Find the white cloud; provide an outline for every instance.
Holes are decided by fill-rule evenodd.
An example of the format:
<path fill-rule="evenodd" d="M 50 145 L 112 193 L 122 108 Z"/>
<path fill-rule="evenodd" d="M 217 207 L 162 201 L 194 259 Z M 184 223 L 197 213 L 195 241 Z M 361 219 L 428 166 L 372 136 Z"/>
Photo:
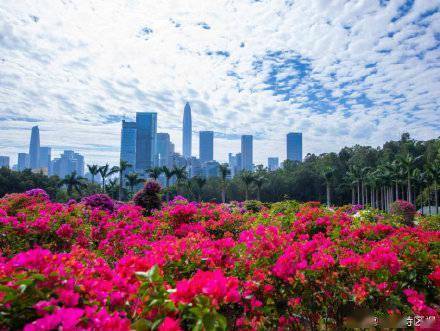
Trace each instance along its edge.
<path fill-rule="evenodd" d="M 169 131 L 179 151 L 181 147 L 181 124 L 184 102 L 189 99 L 192 106 L 195 131 L 210 129 L 226 135 L 253 134 L 262 138 L 254 142 L 256 162 L 266 162 L 267 156 L 285 157 L 285 134 L 290 131 L 304 131 L 304 152 L 335 151 L 348 144 L 362 143 L 377 146 L 407 130 L 420 140 L 438 136 L 440 132 L 438 122 L 440 89 L 439 48 L 440 30 L 438 2 L 434 0 L 416 0 L 409 11 L 402 13 L 403 0 L 390 0 L 385 7 L 373 0 L 355 1 L 280 1 L 160 1 L 112 0 L 80 1 L 30 0 L 24 1 L 5 0 L 0 5 L 0 152 L 15 158 L 17 152 L 27 150 L 31 125 L 40 124 L 42 144 L 54 146 L 57 152 L 68 146 L 86 154 L 86 162 L 116 162 L 119 154 L 120 124 L 117 120 L 125 115 L 133 117 L 136 111 L 158 111 L 159 131 Z M 238 152 L 239 140 L 216 139 L 215 158 L 226 160 L 228 151 Z M 262 60 L 259 70 L 254 65 Z"/>

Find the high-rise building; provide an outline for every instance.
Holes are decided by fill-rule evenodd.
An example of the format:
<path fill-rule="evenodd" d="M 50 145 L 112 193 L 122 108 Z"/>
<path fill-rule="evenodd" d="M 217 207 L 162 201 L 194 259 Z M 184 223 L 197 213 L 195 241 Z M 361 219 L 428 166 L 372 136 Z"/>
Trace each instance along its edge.
<path fill-rule="evenodd" d="M 156 144 L 157 122 L 157 113 L 149 112 L 141 112 L 136 114 L 136 125 L 137 129 L 136 138 L 136 162 L 135 166 L 136 170 L 144 172 L 144 170 L 154 168 L 154 162 L 156 154 Z"/>
<path fill-rule="evenodd" d="M 199 159 L 195 157 L 190 157 L 192 158 L 187 159 L 188 163 L 188 173 L 190 178 L 192 178 L 196 176 L 201 176 L 203 173 L 202 165 Z"/>
<path fill-rule="evenodd" d="M 182 138 L 183 144 L 182 148 L 183 150 L 183 155 L 186 159 L 187 158 L 191 157 L 192 151 L 192 126 L 191 109 L 189 104 L 188 101 L 185 105 L 184 109 L 183 126 L 183 140 Z"/>
<path fill-rule="evenodd" d="M 241 148 L 242 166 L 242 170 L 254 171 L 253 170 L 253 136 L 251 135 L 242 135 L 241 138 Z"/>
<path fill-rule="evenodd" d="M 136 143 L 137 129 L 136 122 L 131 122 L 123 120 L 122 119 L 121 137 L 120 160 L 127 162 L 132 166 L 125 171 L 124 176 L 134 170 L 136 162 Z"/>
<path fill-rule="evenodd" d="M 292 132 L 287 134 L 287 159 L 289 160 L 302 162 L 302 133 L 298 132 Z"/>
<path fill-rule="evenodd" d="M 22 171 L 29 168 L 29 154 L 25 153 L 18 153 L 18 157 L 17 168 L 18 171 Z"/>
<path fill-rule="evenodd" d="M 50 174 L 51 172 L 51 148 L 49 147 L 40 147 L 39 152 L 39 168 L 47 169 L 47 173 Z"/>
<path fill-rule="evenodd" d="M 29 156 L 30 160 L 29 163 L 29 167 L 32 169 L 38 169 L 39 167 L 39 155 L 40 143 L 39 130 L 38 126 L 33 126 L 35 127 L 32 127 L 30 143 L 29 148 Z"/>
<path fill-rule="evenodd" d="M 170 140 L 170 135 L 167 133 L 157 133 L 156 143 L 157 163 L 158 166 L 165 166 L 170 167 L 171 165 L 171 158 L 173 152 L 175 151 L 171 151 L 172 145 L 171 141 Z"/>
<path fill-rule="evenodd" d="M 199 156 L 200 160 L 202 163 L 206 162 L 214 160 L 213 159 L 213 148 L 214 132 L 212 131 L 200 131 L 199 134 Z"/>
<path fill-rule="evenodd" d="M 236 161 L 235 173 L 234 176 L 238 174 L 243 170 L 242 167 L 242 154 L 240 153 L 238 153 L 235 155 Z"/>
<path fill-rule="evenodd" d="M 59 158 L 55 158 L 52 162 L 52 173 L 59 176 L 60 178 L 64 178 L 65 176 L 70 174 L 76 172 L 78 176 L 84 176 L 84 164 L 85 164 L 83 156 L 71 150 L 65 150 Z"/>
<path fill-rule="evenodd" d="M 203 164 L 203 173 L 205 178 L 216 177 L 220 176 L 219 175 L 219 170 L 220 164 L 216 161 L 211 160 Z"/>
<path fill-rule="evenodd" d="M 279 167 L 279 158 L 277 157 L 269 157 L 268 160 L 268 167 L 269 171 L 273 171 L 278 169 Z"/>
<path fill-rule="evenodd" d="M 7 156 L 0 156 L 0 168 L 3 167 L 9 168 L 10 166 L 10 158 Z"/>

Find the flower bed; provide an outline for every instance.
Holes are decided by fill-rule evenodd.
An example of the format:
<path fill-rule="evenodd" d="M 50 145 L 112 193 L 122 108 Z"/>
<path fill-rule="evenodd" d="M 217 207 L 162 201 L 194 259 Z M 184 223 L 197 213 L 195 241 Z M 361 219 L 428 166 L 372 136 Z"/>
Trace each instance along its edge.
<path fill-rule="evenodd" d="M 0 261 L 0 329 L 55 330 L 97 329 L 102 330 L 168 330 L 275 329 L 334 328 L 350 320 L 371 316 L 382 318 L 420 315 L 439 319 L 438 299 L 440 294 L 440 233 L 416 226 L 410 227 L 387 220 L 387 215 L 362 221 L 341 210 L 328 210 L 315 203 L 268 207 L 246 209 L 237 204 L 226 205 L 190 203 L 180 198 L 147 215 L 142 208 L 133 204 L 117 204 L 111 209 L 106 198 L 96 197 L 77 203 L 62 204 L 50 202 L 41 190 L 20 194 L 13 194 L 0 199 L 1 256 Z"/>

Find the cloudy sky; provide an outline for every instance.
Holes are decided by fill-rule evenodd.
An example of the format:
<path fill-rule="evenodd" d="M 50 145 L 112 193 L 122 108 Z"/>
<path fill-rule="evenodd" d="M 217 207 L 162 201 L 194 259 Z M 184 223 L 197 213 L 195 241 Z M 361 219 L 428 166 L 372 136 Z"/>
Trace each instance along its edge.
<path fill-rule="evenodd" d="M 120 122 L 123 117 L 132 118 L 138 110 L 158 112 L 158 131 L 170 133 L 178 151 L 181 151 L 181 129 L 184 103 L 189 100 L 193 113 L 193 151 L 198 152 L 198 130 L 216 131 L 215 158 L 226 161 L 228 151 L 238 152 L 240 134 L 253 134 L 255 162 L 265 164 L 268 156 L 285 157 L 285 134 L 290 131 L 303 131 L 304 153 L 335 151 L 346 145 L 363 144 L 377 146 L 390 139 L 397 139 L 405 130 L 419 140 L 440 136 L 440 12 L 438 0 L 272 0 L 171 0 L 1 0 L 0 5 L 0 155 L 9 155 L 16 162 L 16 152 L 27 151 L 32 125 L 40 125 L 42 145 L 52 146 L 56 156 L 62 149 L 74 149 L 86 155 L 86 163 L 116 162 L 119 154 Z"/>

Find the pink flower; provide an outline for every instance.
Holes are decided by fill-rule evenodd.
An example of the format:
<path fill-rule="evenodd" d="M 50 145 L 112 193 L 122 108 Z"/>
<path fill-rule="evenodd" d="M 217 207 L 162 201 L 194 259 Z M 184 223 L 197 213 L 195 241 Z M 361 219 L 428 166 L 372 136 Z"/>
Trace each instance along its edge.
<path fill-rule="evenodd" d="M 56 234 L 60 237 L 64 239 L 70 239 L 72 236 L 74 231 L 73 230 L 70 224 L 62 224 L 58 229 L 56 232 Z"/>
<path fill-rule="evenodd" d="M 178 319 L 174 319 L 170 317 L 166 317 L 160 325 L 158 329 L 158 331 L 181 331 L 180 322 Z"/>

